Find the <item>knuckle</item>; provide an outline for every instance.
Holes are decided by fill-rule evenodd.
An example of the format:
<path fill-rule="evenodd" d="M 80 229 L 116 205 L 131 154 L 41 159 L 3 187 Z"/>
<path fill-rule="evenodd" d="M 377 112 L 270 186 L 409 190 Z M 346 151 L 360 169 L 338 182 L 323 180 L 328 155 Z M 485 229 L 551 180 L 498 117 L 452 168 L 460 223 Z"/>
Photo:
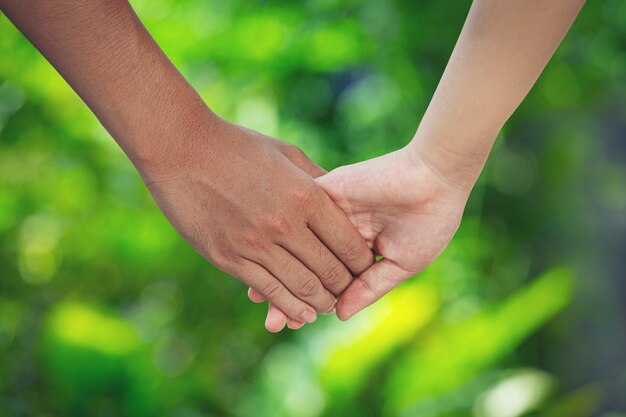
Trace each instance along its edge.
<path fill-rule="evenodd" d="M 274 259 L 277 267 L 280 271 L 280 281 L 285 283 L 288 282 L 296 282 L 295 278 L 299 277 L 301 272 L 298 264 L 294 258 L 290 256 L 281 256 Z"/>
<path fill-rule="evenodd" d="M 335 307 L 336 301 L 336 299 L 332 297 L 329 297 L 328 301 L 326 302 L 324 306 L 320 312 L 325 313 L 331 312 L 331 310 Z"/>
<path fill-rule="evenodd" d="M 295 202 L 299 207 L 304 208 L 308 208 L 314 205 L 320 198 L 319 190 L 314 186 L 309 187 L 304 187 L 300 188 L 294 192 L 294 198 Z"/>
<path fill-rule="evenodd" d="M 368 293 L 369 293 L 372 299 L 376 299 L 380 298 L 383 294 L 379 293 L 377 289 L 372 286 L 370 282 L 364 279 L 362 281 L 361 279 L 362 288 Z"/>
<path fill-rule="evenodd" d="M 359 259 L 363 254 L 363 248 L 361 244 L 359 236 L 352 236 L 348 241 L 343 247 L 340 252 L 342 259 L 349 261 L 354 261 Z"/>
<path fill-rule="evenodd" d="M 319 289 L 319 281 L 313 278 L 308 278 L 301 284 L 298 293 L 301 297 L 310 297 L 314 295 Z"/>
<path fill-rule="evenodd" d="M 320 275 L 320 279 L 326 284 L 330 286 L 338 285 L 345 278 L 344 269 L 341 263 L 333 261 L 326 267 Z"/>
<path fill-rule="evenodd" d="M 264 222 L 267 228 L 274 235 L 278 235 L 282 236 L 291 234 L 292 228 L 288 219 L 285 215 L 278 213 L 274 213 L 265 217 Z"/>
<path fill-rule="evenodd" d="M 244 245 L 250 249 L 256 252 L 267 252 L 269 249 L 269 242 L 264 238 L 259 236 L 251 235 L 244 238 Z"/>
<path fill-rule="evenodd" d="M 275 299 L 280 293 L 282 288 L 280 283 L 274 280 L 272 280 L 262 285 L 262 288 L 261 293 L 266 299 L 271 300 Z"/>

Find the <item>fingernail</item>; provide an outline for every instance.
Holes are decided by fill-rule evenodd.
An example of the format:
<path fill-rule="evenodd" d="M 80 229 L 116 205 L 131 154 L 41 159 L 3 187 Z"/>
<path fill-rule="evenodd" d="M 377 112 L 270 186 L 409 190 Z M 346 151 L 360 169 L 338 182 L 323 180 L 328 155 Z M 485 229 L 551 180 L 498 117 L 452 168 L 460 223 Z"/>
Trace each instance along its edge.
<path fill-rule="evenodd" d="M 332 309 L 326 312 L 320 314 L 327 315 L 332 315 L 336 314 L 336 309 L 333 307 Z"/>
<path fill-rule="evenodd" d="M 317 315 L 314 311 L 310 310 L 306 310 L 302 315 L 302 318 L 304 322 L 308 323 L 312 323 L 316 321 Z"/>
<path fill-rule="evenodd" d="M 289 329 L 293 330 L 297 330 L 301 328 L 306 324 L 304 323 L 299 321 L 295 321 L 295 319 L 293 322 L 289 322 L 288 325 L 287 325 Z"/>
<path fill-rule="evenodd" d="M 340 315 L 337 315 L 340 320 L 342 321 L 346 321 L 350 319 L 354 314 L 346 314 L 344 313 Z"/>

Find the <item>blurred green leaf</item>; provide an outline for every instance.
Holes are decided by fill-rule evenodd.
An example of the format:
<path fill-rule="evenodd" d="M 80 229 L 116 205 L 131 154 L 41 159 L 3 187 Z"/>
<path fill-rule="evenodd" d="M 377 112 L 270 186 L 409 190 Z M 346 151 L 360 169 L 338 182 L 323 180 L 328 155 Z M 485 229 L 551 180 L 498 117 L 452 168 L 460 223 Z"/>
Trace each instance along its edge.
<path fill-rule="evenodd" d="M 504 302 L 491 308 L 484 309 L 474 316 L 460 323 L 442 324 L 433 328 L 416 347 L 401 357 L 392 369 L 388 383 L 385 388 L 385 395 L 394 414 L 423 399 L 444 393 L 469 379 L 516 348 L 526 337 L 552 317 L 570 302 L 572 291 L 572 273 L 566 269 L 555 269 L 543 275 Z"/>

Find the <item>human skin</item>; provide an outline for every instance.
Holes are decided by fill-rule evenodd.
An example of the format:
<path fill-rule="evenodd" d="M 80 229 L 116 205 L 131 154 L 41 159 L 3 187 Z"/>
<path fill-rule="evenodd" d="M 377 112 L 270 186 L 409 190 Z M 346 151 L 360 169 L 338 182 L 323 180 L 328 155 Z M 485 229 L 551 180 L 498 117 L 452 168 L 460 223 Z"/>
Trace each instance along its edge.
<path fill-rule="evenodd" d="M 0 0 L 0 8 L 52 64 L 86 103 L 128 156 L 139 172 L 158 205 L 179 233 L 204 257 L 219 268 L 234 276 L 268 299 L 292 319 L 309 323 L 315 321 L 317 313 L 331 311 L 339 294 L 351 283 L 352 277 L 365 271 L 374 260 L 370 249 L 355 227 L 312 177 L 324 172 L 293 146 L 230 123 L 214 114 L 170 62 L 142 25 L 127 1 L 121 0 Z"/>
<path fill-rule="evenodd" d="M 318 179 L 319 183 L 350 218 L 374 250 L 384 258 L 355 279 L 338 300 L 336 311 L 340 319 L 346 320 L 378 299 L 404 281 L 420 272 L 440 254 L 452 238 L 460 222 L 467 199 L 484 165 L 500 129 L 530 90 L 583 6 L 585 0 L 474 0 L 459 38 L 435 93 L 412 141 L 403 149 L 381 157 L 337 169 Z M 270 304 L 265 327 L 280 328 L 288 322 L 280 309 Z M 251 289 L 248 296 L 255 302 L 264 301 L 262 296 Z"/>

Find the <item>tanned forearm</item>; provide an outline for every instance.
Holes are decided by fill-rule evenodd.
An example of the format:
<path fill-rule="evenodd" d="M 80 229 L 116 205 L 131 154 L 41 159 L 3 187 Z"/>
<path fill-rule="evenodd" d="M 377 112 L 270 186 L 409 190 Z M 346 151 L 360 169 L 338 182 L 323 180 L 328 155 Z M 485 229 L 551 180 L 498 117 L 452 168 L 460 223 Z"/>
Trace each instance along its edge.
<path fill-rule="evenodd" d="M 207 259 L 221 269 L 235 276 L 267 298 L 289 315 L 293 329 L 316 320 L 316 312 L 327 312 L 332 309 L 336 298 L 358 274 L 371 265 L 373 256 L 364 239 L 354 226 L 312 178 L 325 172 L 293 146 L 229 123 L 213 114 L 160 50 L 125 0 L 0 0 L 0 8 L 48 59 L 89 106 L 136 166 L 160 208 L 183 237 Z M 267 329 L 280 330 L 270 323 Z"/>
<path fill-rule="evenodd" d="M 174 136 L 167 133 L 194 129 L 194 114 L 210 112 L 196 93 L 179 73 L 154 41 L 125 0 L 92 0 L 88 1 L 54 0 L 25 1 L 20 0 L 0 0 L 0 7 L 9 18 L 52 64 L 86 103 L 134 163 L 141 162 L 144 171 L 165 164 L 164 155 L 172 156 L 182 144 L 162 140 Z"/>

